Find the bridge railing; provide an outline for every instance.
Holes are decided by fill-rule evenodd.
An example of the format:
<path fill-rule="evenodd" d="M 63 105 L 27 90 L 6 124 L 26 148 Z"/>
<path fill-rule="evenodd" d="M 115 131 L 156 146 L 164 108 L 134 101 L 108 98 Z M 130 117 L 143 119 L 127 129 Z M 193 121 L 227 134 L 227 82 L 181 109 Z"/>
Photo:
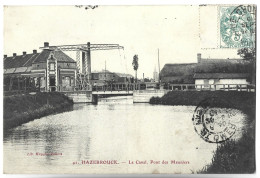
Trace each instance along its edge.
<path fill-rule="evenodd" d="M 95 86 L 92 87 L 92 91 L 130 91 L 134 90 L 134 86 L 131 84 L 125 84 L 121 83 L 123 84 L 113 84 L 109 85 Z"/>
<path fill-rule="evenodd" d="M 152 88 L 147 87 L 146 84 L 142 83 L 127 83 L 129 84 L 121 83 L 115 83 L 117 84 L 106 85 L 98 86 L 94 86 L 92 87 L 92 91 L 128 91 L 139 90 L 143 90 L 152 89 Z M 153 89 L 159 89 L 159 87 L 154 87 Z"/>

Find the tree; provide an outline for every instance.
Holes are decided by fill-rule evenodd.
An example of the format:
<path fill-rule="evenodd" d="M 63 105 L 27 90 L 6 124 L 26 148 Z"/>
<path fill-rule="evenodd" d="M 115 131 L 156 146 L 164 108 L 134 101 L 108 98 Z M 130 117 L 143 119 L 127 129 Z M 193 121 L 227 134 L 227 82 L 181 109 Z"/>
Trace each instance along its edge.
<path fill-rule="evenodd" d="M 248 61 L 252 64 L 252 69 L 251 67 L 252 71 L 251 69 L 252 75 L 250 76 L 250 80 L 252 84 L 255 84 L 256 80 L 255 77 L 256 69 L 255 71 L 256 67 L 255 68 L 256 64 L 256 49 L 254 48 L 241 48 L 243 49 L 239 49 L 237 53 L 242 59 Z"/>
<path fill-rule="evenodd" d="M 243 49 L 239 49 L 237 53 L 239 55 L 245 60 L 252 62 L 255 61 L 256 57 L 256 52 L 255 48 L 241 48 Z"/>
<path fill-rule="evenodd" d="M 135 69 L 135 73 L 136 83 L 137 81 L 137 71 L 139 66 L 138 61 L 138 55 L 134 55 L 132 64 L 134 71 Z"/>

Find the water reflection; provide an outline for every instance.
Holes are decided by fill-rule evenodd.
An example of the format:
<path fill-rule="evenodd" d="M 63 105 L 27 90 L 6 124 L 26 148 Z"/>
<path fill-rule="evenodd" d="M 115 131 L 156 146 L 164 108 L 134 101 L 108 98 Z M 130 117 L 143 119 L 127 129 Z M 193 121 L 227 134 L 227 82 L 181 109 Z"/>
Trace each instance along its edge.
<path fill-rule="evenodd" d="M 199 137 L 194 130 L 193 124 L 191 120 L 195 107 L 191 106 L 155 106 L 147 104 L 133 104 L 131 97 L 114 97 L 110 98 L 103 98 L 99 100 L 97 105 L 87 104 L 75 104 L 72 111 L 57 114 L 41 118 L 10 130 L 5 134 L 4 141 L 4 169 L 9 172 L 17 173 L 21 172 L 32 173 L 62 173 L 94 173 L 101 170 L 107 173 L 119 173 L 154 172 L 152 171 L 179 173 L 177 172 L 189 173 L 200 169 L 211 161 L 213 151 L 216 149 L 216 144 L 211 144 L 206 142 Z M 185 160 L 191 163 L 187 165 L 136 165 L 129 165 L 128 160 L 148 160 L 161 160 Z M 77 163 L 87 159 L 96 160 L 118 160 L 119 164 L 115 165 L 82 165 Z M 243 113 L 238 113 L 236 123 L 241 131 L 244 118 Z M 35 153 L 62 153 L 62 155 L 56 155 L 36 156 Z M 239 129 L 234 138 L 239 138 L 241 133 Z M 28 153 L 33 153 L 33 156 L 28 156 Z"/>

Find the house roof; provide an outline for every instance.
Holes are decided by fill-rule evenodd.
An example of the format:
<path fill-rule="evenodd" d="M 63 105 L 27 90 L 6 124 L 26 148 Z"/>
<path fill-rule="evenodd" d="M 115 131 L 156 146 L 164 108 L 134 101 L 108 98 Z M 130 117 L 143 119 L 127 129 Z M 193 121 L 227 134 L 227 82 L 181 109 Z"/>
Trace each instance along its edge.
<path fill-rule="evenodd" d="M 193 75 L 195 73 L 248 73 L 248 72 L 251 68 L 250 69 L 251 64 L 246 62 L 242 63 L 223 62 L 219 62 L 217 63 L 197 63 L 177 64 L 165 64 L 165 65 L 161 71 L 161 76 L 179 76 L 192 74 Z"/>
<path fill-rule="evenodd" d="M 161 76 L 181 76 L 186 74 L 189 75 L 187 74 L 192 74 L 195 69 L 197 65 L 197 63 L 181 63 L 179 64 L 165 64 L 163 68 L 160 73 Z"/>
<path fill-rule="evenodd" d="M 248 77 L 250 75 L 247 73 L 195 73 L 193 77 L 195 79 L 244 79 Z"/>
<path fill-rule="evenodd" d="M 54 54 L 54 58 L 56 58 L 58 62 L 75 62 L 74 60 L 63 52 L 61 51 L 53 51 Z M 46 62 L 46 61 L 49 57 L 51 52 L 53 52 L 50 50 L 43 50 L 39 55 L 33 62 L 33 63 L 37 63 Z"/>
<path fill-rule="evenodd" d="M 27 54 L 23 55 L 11 56 L 4 59 L 4 69 L 16 68 L 23 67 L 28 67 L 32 65 L 33 63 L 37 63 L 46 62 L 51 52 L 50 50 L 43 50 L 42 52 L 38 53 Z M 54 56 L 58 61 L 59 62 L 75 62 L 73 59 L 61 51 L 54 51 Z"/>
<path fill-rule="evenodd" d="M 15 68 L 10 68 L 8 69 L 7 69 L 3 72 L 6 74 L 10 74 L 15 72 Z"/>
<path fill-rule="evenodd" d="M 33 67 L 30 66 L 28 67 L 24 67 L 12 68 L 4 69 L 4 74 L 12 74 L 23 73 L 27 73 L 31 72 L 31 68 Z"/>
<path fill-rule="evenodd" d="M 228 59 L 230 58 L 226 59 L 217 59 L 205 58 L 201 58 L 200 61 L 200 63 L 247 63 L 249 62 L 245 60 L 238 58 L 240 59 Z"/>
<path fill-rule="evenodd" d="M 4 68 L 6 69 L 22 67 L 26 67 L 31 66 L 33 61 L 38 57 L 40 53 L 35 53 L 37 54 L 29 54 L 16 56 L 12 56 L 5 58 L 4 63 Z"/>
<path fill-rule="evenodd" d="M 179 64 L 165 64 L 163 68 L 160 73 L 161 78 L 162 82 L 173 82 L 188 83 L 192 83 L 194 82 L 193 75 L 197 65 L 197 63 L 181 63 Z"/>

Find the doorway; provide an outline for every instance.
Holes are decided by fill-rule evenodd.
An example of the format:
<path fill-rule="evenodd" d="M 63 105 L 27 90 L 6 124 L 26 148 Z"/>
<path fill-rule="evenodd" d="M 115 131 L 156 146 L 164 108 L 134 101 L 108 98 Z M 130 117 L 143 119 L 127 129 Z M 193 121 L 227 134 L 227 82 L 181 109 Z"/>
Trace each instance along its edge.
<path fill-rule="evenodd" d="M 55 77 L 50 77 L 49 80 L 50 81 L 49 83 L 50 85 L 49 84 L 50 91 L 56 91 L 55 82 Z"/>

